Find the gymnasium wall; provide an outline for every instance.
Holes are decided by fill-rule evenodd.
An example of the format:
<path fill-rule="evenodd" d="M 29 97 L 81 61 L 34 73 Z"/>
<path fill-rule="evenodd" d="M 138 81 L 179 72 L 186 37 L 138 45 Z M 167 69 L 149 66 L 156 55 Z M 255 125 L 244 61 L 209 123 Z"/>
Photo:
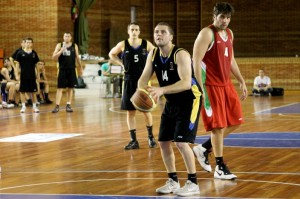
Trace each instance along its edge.
<path fill-rule="evenodd" d="M 285 86 L 289 89 L 300 89 L 299 79 L 300 59 L 294 57 L 300 54 L 300 16 L 299 12 L 300 6 L 300 0 L 266 0 L 262 1 L 230 0 L 237 11 L 232 18 L 230 26 L 234 32 L 235 40 L 235 54 L 244 76 L 249 83 L 256 74 L 259 67 L 267 67 L 267 73 L 272 79 L 274 83 L 278 80 L 278 86 Z M 141 27 L 141 37 L 153 41 L 153 28 L 159 21 L 166 21 L 173 26 L 175 33 L 174 42 L 192 52 L 194 40 L 201 29 L 212 22 L 212 10 L 215 0 L 97 0 L 86 13 L 89 24 L 90 33 L 89 54 L 106 57 L 109 50 L 121 40 L 128 38 L 127 31 L 127 25 L 130 21 L 130 6 L 136 6 L 137 20 Z M 74 27 L 70 13 L 72 0 L 34 0 L 28 1 L 9 0 L 0 2 L 0 17 L 2 24 L 0 31 L 0 48 L 4 49 L 5 56 L 10 56 L 20 45 L 21 37 L 30 36 L 34 39 L 34 48 L 46 63 L 51 82 L 51 87 L 55 87 L 56 64 L 51 57 L 57 42 L 62 41 L 63 32 L 73 32 Z M 290 83 L 285 84 L 288 77 Z"/>

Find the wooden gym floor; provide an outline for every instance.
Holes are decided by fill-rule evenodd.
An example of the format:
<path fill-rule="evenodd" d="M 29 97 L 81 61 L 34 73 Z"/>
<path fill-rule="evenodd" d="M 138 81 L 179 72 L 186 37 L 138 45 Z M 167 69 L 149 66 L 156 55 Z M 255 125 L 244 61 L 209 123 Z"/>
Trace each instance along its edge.
<path fill-rule="evenodd" d="M 136 198 L 176 198 L 172 195 L 157 195 L 154 190 L 165 183 L 167 176 L 161 158 L 159 148 L 149 149 L 147 143 L 147 135 L 142 115 L 137 112 L 137 135 L 141 149 L 124 152 L 123 148 L 129 141 L 125 112 L 120 111 L 120 98 L 107 99 L 101 98 L 97 95 L 77 95 L 76 90 L 73 105 L 74 113 L 65 113 L 63 100 L 60 113 L 54 114 L 50 113 L 54 105 L 41 105 L 39 114 L 32 113 L 29 106 L 25 114 L 19 114 L 20 108 L 0 110 L 0 123 L 1 127 L 0 146 L 0 163 L 2 171 L 0 182 L 0 199 L 7 199 L 59 199 Z M 198 180 L 201 191 L 200 198 L 300 198 L 300 105 L 299 92 L 287 92 L 284 97 L 249 97 L 242 104 L 246 123 L 236 132 L 225 139 L 225 160 L 232 172 L 239 177 L 234 181 L 215 180 L 212 173 L 204 172 L 196 161 Z M 178 175 L 182 185 L 186 177 L 184 162 L 176 149 Z M 155 136 L 157 136 L 161 110 L 160 106 L 153 112 Z M 198 131 L 197 142 L 201 142 L 207 138 L 208 134 L 204 133 L 202 121 Z M 213 156 L 209 159 L 214 169 L 215 163 Z"/>

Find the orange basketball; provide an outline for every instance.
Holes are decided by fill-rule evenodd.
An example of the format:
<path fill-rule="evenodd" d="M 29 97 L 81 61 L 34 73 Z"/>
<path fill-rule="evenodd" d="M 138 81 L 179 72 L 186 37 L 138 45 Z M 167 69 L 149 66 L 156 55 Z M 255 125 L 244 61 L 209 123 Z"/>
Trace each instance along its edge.
<path fill-rule="evenodd" d="M 149 112 L 153 110 L 156 106 L 156 102 L 155 101 L 149 93 L 144 89 L 138 89 L 133 95 L 130 100 L 136 109 L 143 112 Z"/>

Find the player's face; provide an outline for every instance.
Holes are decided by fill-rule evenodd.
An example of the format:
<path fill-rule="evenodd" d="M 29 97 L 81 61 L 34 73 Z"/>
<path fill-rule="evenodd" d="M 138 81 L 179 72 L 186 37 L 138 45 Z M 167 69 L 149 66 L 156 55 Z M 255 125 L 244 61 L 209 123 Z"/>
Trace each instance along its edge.
<path fill-rule="evenodd" d="M 214 16 L 214 26 L 219 29 L 221 30 L 225 30 L 228 26 L 230 22 L 231 16 L 230 14 L 220 14 L 216 16 Z"/>
<path fill-rule="evenodd" d="M 67 43 L 71 42 L 72 36 L 69 34 L 65 33 L 63 39 L 65 40 L 63 41 Z"/>
<path fill-rule="evenodd" d="M 128 32 L 129 38 L 134 39 L 138 38 L 140 33 L 140 30 L 138 25 L 130 25 L 128 29 Z"/>
<path fill-rule="evenodd" d="M 163 25 L 159 25 L 155 27 L 154 32 L 154 40 L 156 44 L 158 47 L 162 47 L 168 45 L 170 41 L 171 43 L 173 38 L 173 37 L 170 33 L 168 27 L 168 26 Z"/>
<path fill-rule="evenodd" d="M 25 47 L 28 48 L 32 48 L 33 44 L 31 40 L 26 40 L 25 43 Z"/>

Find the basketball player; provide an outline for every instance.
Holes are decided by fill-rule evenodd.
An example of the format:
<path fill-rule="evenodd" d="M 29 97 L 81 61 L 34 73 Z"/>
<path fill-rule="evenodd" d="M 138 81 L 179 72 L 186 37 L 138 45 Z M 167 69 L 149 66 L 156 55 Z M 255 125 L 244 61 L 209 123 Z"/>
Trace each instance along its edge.
<path fill-rule="evenodd" d="M 155 42 L 158 47 L 149 53 L 144 71 L 138 83 L 138 87 L 146 89 L 157 101 L 163 94 L 167 100 L 161 117 L 161 121 L 158 139 L 162 157 L 164 163 L 168 174 L 168 179 L 165 185 L 156 189 L 156 192 L 166 194 L 173 193 L 180 196 L 190 196 L 196 194 L 200 194 L 200 190 L 197 184 L 195 158 L 192 150 L 188 143 L 194 143 L 200 114 L 201 100 L 200 86 L 194 77 L 191 61 L 191 56 L 187 51 L 172 44 L 172 41 L 174 33 L 172 29 L 167 23 L 161 22 L 154 28 L 154 38 Z M 181 188 L 177 177 L 175 163 L 175 157 L 172 146 L 173 141 L 181 154 L 187 169 L 188 176 L 185 185 Z M 155 71 L 160 87 L 150 87 L 146 85 Z"/>
<path fill-rule="evenodd" d="M 139 144 L 136 137 L 136 110 L 130 100 L 130 99 L 136 90 L 137 86 L 137 82 L 141 75 L 145 66 L 147 56 L 149 51 L 150 51 L 155 47 L 149 41 L 139 38 L 140 32 L 140 26 L 136 23 L 130 23 L 127 28 L 129 39 L 120 42 L 109 52 L 109 56 L 111 60 L 118 64 L 122 66 L 124 70 L 124 87 L 121 106 L 121 109 L 127 111 L 127 123 L 131 137 L 131 141 L 123 148 L 126 150 L 139 149 Z M 157 145 L 152 132 L 152 127 L 153 123 L 152 116 L 150 112 L 143 112 L 146 122 L 146 126 L 148 133 L 148 144 L 150 148 L 153 148 Z M 117 56 L 121 53 L 121 59 Z"/>
<path fill-rule="evenodd" d="M 21 50 L 17 53 L 15 61 L 17 61 L 17 66 L 20 70 L 20 86 L 19 90 L 21 98 L 22 106 L 20 113 L 25 113 L 26 108 L 25 101 L 25 93 L 26 93 L 30 96 L 31 94 L 32 98 L 33 112 L 38 113 L 39 113 L 39 110 L 36 105 L 37 98 L 35 93 L 37 92 L 36 75 L 36 70 L 35 66 L 36 64 L 39 60 L 39 58 L 36 52 L 32 49 L 33 43 L 33 39 L 31 38 L 26 38 L 25 41 L 25 48 Z"/>
<path fill-rule="evenodd" d="M 211 167 L 208 161 L 208 154 L 212 148 L 215 156 L 216 162 L 214 177 L 222 179 L 235 179 L 237 176 L 231 173 L 223 160 L 223 137 L 239 127 L 244 121 L 242 115 L 241 104 L 237 93 L 231 81 L 230 73 L 232 72 L 235 77 L 239 82 L 242 93 L 240 99 L 245 100 L 247 96 L 247 89 L 244 80 L 234 57 L 233 44 L 233 32 L 228 28 L 234 9 L 229 3 L 217 3 L 213 11 L 213 24 L 206 27 L 201 30 L 195 42 L 193 50 L 193 65 L 197 79 L 202 87 L 203 92 L 204 108 L 201 113 L 204 124 L 207 131 L 211 131 L 211 138 L 201 145 L 197 146 L 193 148 L 195 154 L 201 166 L 208 171 L 212 171 Z"/>
<path fill-rule="evenodd" d="M 73 112 L 73 109 L 71 108 L 71 104 L 73 93 L 74 88 L 77 83 L 76 64 L 76 60 L 79 67 L 79 69 L 82 74 L 82 68 L 78 51 L 78 47 L 77 44 L 73 43 L 72 40 L 72 36 L 70 32 L 65 32 L 63 38 L 63 42 L 57 44 L 55 49 L 53 53 L 53 59 L 58 61 L 58 73 L 57 86 L 56 101 L 56 105 L 54 109 L 53 108 L 52 113 L 56 113 L 59 112 L 59 107 L 62 96 L 62 93 L 63 89 L 67 88 L 66 93 L 67 91 L 67 97 L 66 112 Z"/>

